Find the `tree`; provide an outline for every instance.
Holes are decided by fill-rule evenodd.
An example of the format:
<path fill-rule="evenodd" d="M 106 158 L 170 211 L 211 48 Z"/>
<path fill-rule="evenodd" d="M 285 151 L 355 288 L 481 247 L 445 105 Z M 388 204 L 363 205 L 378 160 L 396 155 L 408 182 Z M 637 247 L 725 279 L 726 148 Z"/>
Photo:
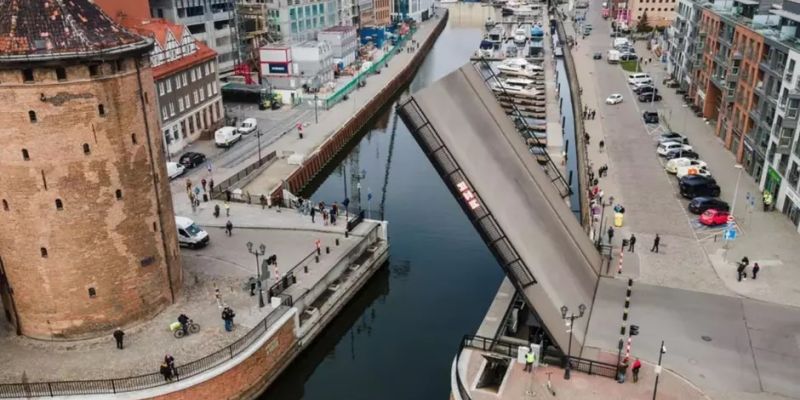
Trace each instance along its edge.
<path fill-rule="evenodd" d="M 644 12 L 640 18 L 637 27 L 637 31 L 640 32 L 648 32 L 652 30 L 652 28 L 649 24 L 647 13 L 645 10 Z"/>

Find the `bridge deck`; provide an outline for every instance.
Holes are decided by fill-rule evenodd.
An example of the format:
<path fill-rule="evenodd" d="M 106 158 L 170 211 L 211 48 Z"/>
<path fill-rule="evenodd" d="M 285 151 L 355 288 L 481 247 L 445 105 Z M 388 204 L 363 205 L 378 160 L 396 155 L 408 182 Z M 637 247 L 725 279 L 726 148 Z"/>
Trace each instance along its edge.
<path fill-rule="evenodd" d="M 544 170 L 529 152 L 526 144 L 473 65 L 468 64 L 401 103 L 399 111 L 402 117 L 477 228 L 531 307 L 535 309 L 551 336 L 562 349 L 566 349 L 568 337 L 559 309 L 565 305 L 576 314 L 579 304 L 586 304 L 590 313 L 601 262 L 599 255 Z M 589 315 L 576 322 L 573 345 L 582 346 L 589 319 Z M 477 202 L 470 203 L 470 195 L 476 195 Z"/>

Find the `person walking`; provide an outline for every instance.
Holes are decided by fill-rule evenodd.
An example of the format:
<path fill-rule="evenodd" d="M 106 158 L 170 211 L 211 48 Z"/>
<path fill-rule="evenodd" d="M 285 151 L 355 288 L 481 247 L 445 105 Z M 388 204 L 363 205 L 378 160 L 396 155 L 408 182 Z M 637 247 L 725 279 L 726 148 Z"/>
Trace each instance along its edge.
<path fill-rule="evenodd" d="M 185 182 L 186 186 L 186 190 L 187 192 L 191 192 L 192 187 L 192 183 L 190 179 L 188 177 Z"/>
<path fill-rule="evenodd" d="M 599 152 L 602 153 L 604 149 L 604 140 L 600 140 L 599 143 Z"/>
<path fill-rule="evenodd" d="M 634 252 L 634 248 L 636 240 L 636 238 L 634 234 L 631 234 L 631 236 L 628 241 L 629 246 L 628 247 L 628 251 L 632 253 Z"/>
<path fill-rule="evenodd" d="M 122 330 L 122 329 L 118 327 L 113 333 L 113 336 L 116 342 L 116 345 L 117 349 L 123 349 L 123 339 L 125 334 Z"/>
<path fill-rule="evenodd" d="M 177 370 L 175 366 L 175 359 L 171 355 L 167 354 L 164 359 L 164 364 L 166 364 L 170 376 L 169 380 L 172 380 L 172 377 L 178 375 Z"/>
<path fill-rule="evenodd" d="M 206 192 L 207 182 L 205 178 L 202 178 L 201 181 L 202 188 L 203 192 Z"/>
<path fill-rule="evenodd" d="M 231 332 L 233 329 L 235 313 L 230 307 L 225 307 L 222 312 L 221 316 L 224 322 L 226 332 Z"/>
<path fill-rule="evenodd" d="M 592 110 L 591 117 L 592 120 L 594 120 L 596 115 L 596 110 Z"/>
<path fill-rule="evenodd" d="M 653 244 L 651 248 L 651 252 L 659 253 L 659 249 L 660 237 L 657 233 L 654 239 Z"/>
<path fill-rule="evenodd" d="M 214 182 L 213 178 L 210 178 L 208 184 L 209 182 L 209 192 L 211 192 L 213 193 L 214 186 Z"/>
<path fill-rule="evenodd" d="M 743 277 L 746 277 L 746 266 L 747 266 L 744 262 L 740 262 L 737 268 L 737 281 L 741 282 L 743 279 Z"/>
<path fill-rule="evenodd" d="M 310 210 L 310 214 L 312 223 L 316 222 L 315 221 L 316 208 L 314 207 L 313 206 Z"/>
<path fill-rule="evenodd" d="M 215 291 L 215 300 L 217 304 L 219 309 L 222 309 L 223 307 L 223 303 L 221 298 L 221 294 L 219 288 L 216 288 Z"/>
<path fill-rule="evenodd" d="M 166 362 L 162 362 L 159 371 L 167 382 L 172 381 L 172 371 L 169 367 Z"/>
<path fill-rule="evenodd" d="M 229 219 L 226 223 L 225 227 L 225 231 L 228 237 L 232 236 L 232 232 L 233 226 L 232 222 Z"/>
<path fill-rule="evenodd" d="M 327 210 L 323 209 L 322 211 L 323 225 L 326 226 L 328 225 L 328 214 Z"/>
<path fill-rule="evenodd" d="M 760 270 L 760 267 L 758 263 L 756 262 L 753 267 L 752 272 L 752 278 L 753 280 L 757 279 L 757 275 Z"/>
<path fill-rule="evenodd" d="M 230 202 L 232 197 L 232 194 L 230 190 L 225 190 L 226 202 Z"/>
<path fill-rule="evenodd" d="M 614 230 L 613 227 L 610 226 L 608 229 L 607 233 L 608 237 L 609 244 L 611 244 L 613 239 L 614 234 Z"/>
<path fill-rule="evenodd" d="M 529 346 L 528 350 L 525 355 L 525 364 L 524 371 L 531 373 L 533 369 L 533 365 L 535 361 L 535 355 L 532 349 Z"/>
<path fill-rule="evenodd" d="M 230 215 L 230 205 L 228 201 L 225 201 L 223 205 L 225 209 L 226 213 L 226 216 L 229 217 Z"/>
<path fill-rule="evenodd" d="M 632 366 L 633 382 L 637 384 L 639 377 L 639 372 L 642 366 L 640 360 L 637 358 L 633 364 Z"/>
<path fill-rule="evenodd" d="M 260 203 L 262 207 L 262 210 L 265 209 L 265 208 L 267 204 L 267 200 L 266 196 L 262 194 L 260 197 Z"/>
<path fill-rule="evenodd" d="M 749 266 L 749 258 L 746 256 L 742 258 L 741 263 L 745 265 L 745 267 Z"/>
<path fill-rule="evenodd" d="M 213 214 L 215 218 L 219 217 L 220 213 L 220 208 L 218 204 L 215 204 Z"/>

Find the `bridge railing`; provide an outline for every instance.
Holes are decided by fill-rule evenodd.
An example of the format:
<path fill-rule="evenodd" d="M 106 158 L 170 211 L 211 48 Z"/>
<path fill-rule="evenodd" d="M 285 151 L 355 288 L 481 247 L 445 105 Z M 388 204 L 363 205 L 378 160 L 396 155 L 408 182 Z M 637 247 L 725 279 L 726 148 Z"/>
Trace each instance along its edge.
<path fill-rule="evenodd" d="M 237 356 L 252 345 L 279 319 L 288 311 L 291 304 L 291 297 L 282 296 L 281 307 L 272 312 L 264 318 L 245 335 L 229 345 L 200 359 L 178 366 L 173 381 L 168 381 L 159 372 L 128 377 L 108 379 L 68 381 L 28 382 L 0 384 L 0 398 L 22 398 L 109 394 L 113 394 L 146 389 L 164 385 L 183 380 L 209 370 Z"/>

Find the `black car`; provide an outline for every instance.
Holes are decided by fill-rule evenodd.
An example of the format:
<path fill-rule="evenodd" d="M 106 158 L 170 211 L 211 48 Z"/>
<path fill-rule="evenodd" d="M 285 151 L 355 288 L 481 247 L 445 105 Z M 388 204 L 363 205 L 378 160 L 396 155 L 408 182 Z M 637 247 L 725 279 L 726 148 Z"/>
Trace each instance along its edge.
<path fill-rule="evenodd" d="M 594 60 L 598 60 L 602 59 L 602 54 L 599 52 L 597 52 L 593 54 L 593 58 Z"/>
<path fill-rule="evenodd" d="M 729 206 L 727 202 L 715 198 L 707 197 L 696 197 L 688 204 L 688 209 L 691 213 L 696 214 L 700 214 L 704 213 L 707 209 L 714 209 L 722 211 L 729 211 Z"/>
<path fill-rule="evenodd" d="M 612 31 L 609 36 L 613 38 L 625 36 L 621 33 L 616 31 Z"/>
<path fill-rule="evenodd" d="M 659 122 L 659 116 L 657 112 L 651 111 L 644 111 L 642 115 L 645 123 L 648 124 L 658 124 Z"/>
<path fill-rule="evenodd" d="M 206 159 L 206 156 L 204 154 L 195 152 L 187 152 L 180 157 L 179 162 L 181 164 L 187 168 L 192 168 L 203 163 Z"/>
<path fill-rule="evenodd" d="M 625 61 L 636 61 L 638 58 L 639 57 L 635 54 L 631 53 L 625 53 L 620 56 L 620 60 Z"/>
<path fill-rule="evenodd" d="M 718 197 L 722 191 L 713 178 L 692 175 L 681 178 L 679 183 L 680 193 L 683 197 L 691 199 L 698 197 Z"/>
<path fill-rule="evenodd" d="M 644 94 L 640 94 L 637 99 L 641 102 L 655 102 L 660 101 L 662 100 L 662 96 L 658 94 L 650 93 L 646 93 Z"/>
<path fill-rule="evenodd" d="M 642 85 L 637 87 L 633 89 L 633 92 L 638 95 L 641 94 L 654 93 L 658 94 L 659 92 L 657 88 L 651 85 L 645 84 L 647 85 Z"/>
<path fill-rule="evenodd" d="M 684 157 L 683 158 L 695 159 L 695 160 L 700 158 L 698 153 L 690 150 L 684 150 L 682 151 L 678 150 L 674 150 L 667 153 L 665 157 L 668 160 Z"/>

